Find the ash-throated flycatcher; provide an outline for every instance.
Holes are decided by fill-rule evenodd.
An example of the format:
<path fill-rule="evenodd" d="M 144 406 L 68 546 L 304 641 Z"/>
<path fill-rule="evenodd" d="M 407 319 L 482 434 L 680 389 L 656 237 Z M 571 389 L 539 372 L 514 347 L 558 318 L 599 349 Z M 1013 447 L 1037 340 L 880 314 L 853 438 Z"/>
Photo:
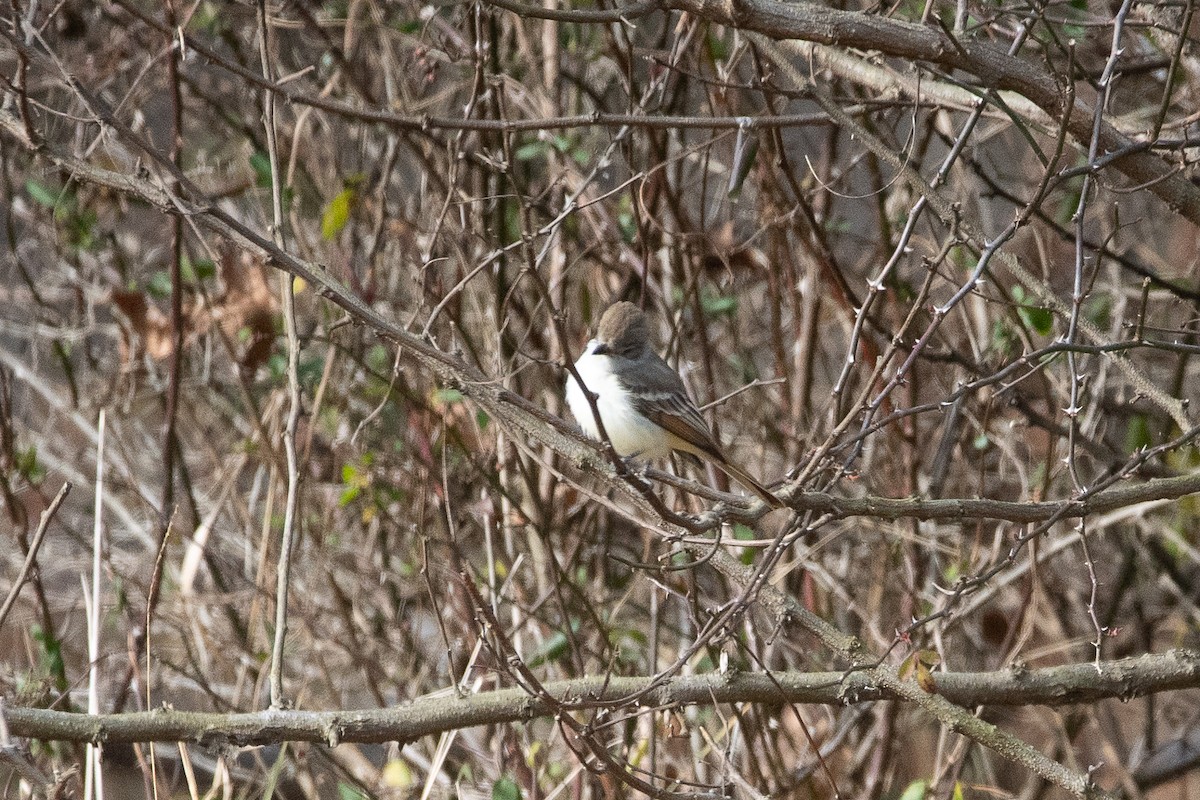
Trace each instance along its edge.
<path fill-rule="evenodd" d="M 596 405 L 608 437 L 617 454 L 651 459 L 668 457 L 673 450 L 692 454 L 710 461 L 760 497 L 771 507 L 782 507 L 782 503 L 746 472 L 728 461 L 716 439 L 691 400 L 679 375 L 650 347 L 647 317 L 635 304 L 622 301 L 610 306 L 602 316 L 596 337 L 589 342 L 574 367 L 588 390 L 597 395 Z M 595 439 L 600 438 L 591 406 L 583 390 L 572 375 L 567 377 L 566 398 L 573 415 L 588 436 Z"/>

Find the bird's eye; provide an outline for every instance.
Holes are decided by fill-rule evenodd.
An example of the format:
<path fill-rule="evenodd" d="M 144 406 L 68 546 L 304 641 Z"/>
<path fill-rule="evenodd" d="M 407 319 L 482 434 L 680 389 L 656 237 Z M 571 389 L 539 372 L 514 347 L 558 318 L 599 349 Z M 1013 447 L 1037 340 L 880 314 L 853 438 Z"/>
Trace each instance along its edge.
<path fill-rule="evenodd" d="M 609 348 L 607 344 L 601 342 L 596 344 L 591 352 L 595 355 L 605 355 L 609 353 Z"/>

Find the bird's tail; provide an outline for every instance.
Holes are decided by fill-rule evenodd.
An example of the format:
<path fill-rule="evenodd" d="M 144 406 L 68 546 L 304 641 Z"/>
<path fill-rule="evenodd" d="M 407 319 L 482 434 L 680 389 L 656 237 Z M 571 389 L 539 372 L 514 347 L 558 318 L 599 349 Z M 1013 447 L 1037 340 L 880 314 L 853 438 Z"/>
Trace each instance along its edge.
<path fill-rule="evenodd" d="M 771 493 L 749 474 L 743 470 L 724 459 L 714 460 L 715 464 L 729 475 L 758 496 L 771 508 L 780 508 L 785 506 L 783 501 Z"/>

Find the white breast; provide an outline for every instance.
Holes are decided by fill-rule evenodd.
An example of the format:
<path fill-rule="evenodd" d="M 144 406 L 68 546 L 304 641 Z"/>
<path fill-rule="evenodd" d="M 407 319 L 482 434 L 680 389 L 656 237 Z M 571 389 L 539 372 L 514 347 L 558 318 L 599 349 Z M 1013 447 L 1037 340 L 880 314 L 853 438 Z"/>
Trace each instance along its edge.
<path fill-rule="evenodd" d="M 611 370 L 610 357 L 606 355 L 595 355 L 593 351 L 598 342 L 592 339 L 574 366 L 589 390 L 598 395 L 597 404 L 605 429 L 616 452 L 623 456 L 637 455 L 647 458 L 659 458 L 669 456 L 670 448 L 666 431 L 640 414 L 629 400 L 629 395 Z M 567 375 L 566 398 L 573 415 L 586 435 L 594 439 L 600 439 L 590 404 L 573 376 Z"/>

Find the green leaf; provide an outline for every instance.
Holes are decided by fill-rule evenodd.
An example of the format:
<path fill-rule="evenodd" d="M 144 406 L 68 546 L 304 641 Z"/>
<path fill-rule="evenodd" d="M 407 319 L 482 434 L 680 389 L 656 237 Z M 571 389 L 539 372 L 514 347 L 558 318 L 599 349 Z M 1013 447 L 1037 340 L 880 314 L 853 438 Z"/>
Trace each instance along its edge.
<path fill-rule="evenodd" d="M 1041 335 L 1050 335 L 1053 329 L 1053 315 L 1051 311 L 1045 308 L 1031 307 L 1023 307 L 1019 310 L 1022 317 L 1026 323 Z"/>
<path fill-rule="evenodd" d="M 1112 296 L 1107 293 L 1095 293 L 1088 297 L 1084 304 L 1082 311 L 1088 320 L 1101 329 L 1107 329 L 1111 323 L 1111 315 L 1113 303 Z"/>
<path fill-rule="evenodd" d="M 62 657 L 61 642 L 47 633 L 40 625 L 34 624 L 31 629 L 31 633 L 34 639 L 41 647 L 42 651 L 39 656 L 39 667 L 48 674 L 59 675 L 63 673 L 64 665 Z"/>
<path fill-rule="evenodd" d="M 734 540 L 749 540 L 755 538 L 755 534 L 752 529 L 740 523 L 735 523 L 733 527 L 733 534 Z M 753 548 L 746 548 L 739 554 L 739 559 L 742 564 L 749 566 L 753 564 L 757 551 Z"/>
<path fill-rule="evenodd" d="M 364 793 L 358 788 L 344 782 L 338 782 L 338 796 L 339 800 L 368 800 L 368 795 Z"/>
<path fill-rule="evenodd" d="M 492 800 L 521 800 L 522 796 L 520 788 L 514 780 L 506 774 L 495 782 L 492 789 Z"/>
<path fill-rule="evenodd" d="M 913 283 L 896 277 L 891 283 L 896 299 L 904 303 L 910 303 L 917 299 L 917 290 Z"/>
<path fill-rule="evenodd" d="M 720 62 L 726 60 L 729 55 L 729 48 L 724 38 L 715 34 L 710 32 L 706 38 L 706 42 L 710 58 L 715 62 Z"/>
<path fill-rule="evenodd" d="M 218 38 L 222 32 L 227 30 L 228 26 L 221 24 L 227 21 L 220 8 L 216 3 L 206 1 L 192 14 L 188 25 L 190 29 L 209 34 Z"/>
<path fill-rule="evenodd" d="M 1016 344 L 1016 337 L 1010 323 L 1006 319 L 998 318 L 993 323 L 991 333 L 991 349 L 1003 356 L 1012 352 Z"/>
<path fill-rule="evenodd" d="M 535 141 L 519 146 L 515 152 L 514 157 L 518 162 L 529 161 L 542 156 L 546 153 L 548 147 L 546 143 L 541 141 Z"/>
<path fill-rule="evenodd" d="M 269 157 L 265 152 L 257 151 L 249 156 L 249 162 L 251 167 L 255 174 L 256 184 L 261 188 L 269 188 L 271 185 L 272 172 Z"/>
<path fill-rule="evenodd" d="M 297 369 L 297 376 L 300 383 L 306 387 L 312 387 L 317 385 L 323 375 L 324 369 L 324 357 L 314 357 L 307 359 L 301 359 L 298 364 Z"/>
<path fill-rule="evenodd" d="M 619 647 L 622 641 L 629 640 L 640 649 L 644 649 L 648 645 L 649 639 L 645 632 L 633 627 L 626 628 L 618 628 L 610 630 L 608 637 L 611 645 L 615 647 Z"/>
<path fill-rule="evenodd" d="M 528 658 L 528 667 L 535 668 L 558 660 L 567 652 L 569 641 L 566 633 L 562 631 L 556 631 L 536 650 Z"/>
<path fill-rule="evenodd" d="M 215 277 L 216 272 L 215 264 L 212 260 L 206 259 L 201 259 L 193 261 L 184 254 L 181 264 L 181 273 L 184 280 L 193 283 L 195 283 Z"/>
<path fill-rule="evenodd" d="M 372 371 L 383 374 L 391 373 L 392 355 L 384 345 L 380 344 L 374 344 L 368 350 L 365 357 L 366 364 Z"/>
<path fill-rule="evenodd" d="M 328 205 L 323 215 L 321 226 L 322 237 L 326 240 L 331 240 L 337 236 L 348 222 L 351 210 L 356 201 L 357 191 L 353 188 L 348 187 L 339 192 Z"/>
<path fill-rule="evenodd" d="M 1051 311 L 1043 307 L 1025 304 L 1026 295 L 1022 287 L 1016 285 L 1013 289 L 1013 296 L 1018 304 L 1017 309 L 1018 314 L 1026 325 L 1042 335 L 1049 335 L 1053 329 L 1053 315 Z"/>
<path fill-rule="evenodd" d="M 461 402 L 464 396 L 460 390 L 449 388 L 436 390 L 433 394 L 434 401 L 441 404 L 451 404 Z"/>
<path fill-rule="evenodd" d="M 58 191 L 51 189 L 33 179 L 28 179 L 25 185 L 26 190 L 34 201 L 47 208 L 53 208 L 58 205 L 60 194 Z"/>
<path fill-rule="evenodd" d="M 899 800 L 924 800 L 927 793 L 927 783 L 923 780 L 916 780 L 909 784 L 900 796 Z"/>
<path fill-rule="evenodd" d="M 267 362 L 268 371 L 274 381 L 278 381 L 286 376 L 288 362 L 286 356 L 281 353 L 272 353 Z"/>
<path fill-rule="evenodd" d="M 400 758 L 396 758 L 388 761 L 382 772 L 383 781 L 386 786 L 393 789 L 407 789 L 413 785 L 415 781 L 411 768 L 405 760 Z"/>
<path fill-rule="evenodd" d="M 160 299 L 171 296 L 172 287 L 170 274 L 165 271 L 157 271 L 151 275 L 146 287 L 148 293 L 152 296 Z"/>
<path fill-rule="evenodd" d="M 1125 434 L 1125 447 L 1127 452 L 1131 454 L 1151 445 L 1153 440 L 1150 433 L 1148 417 L 1144 414 L 1135 414 L 1128 421 Z"/>
<path fill-rule="evenodd" d="M 1072 219 L 1078 208 L 1082 193 L 1083 177 L 1079 176 L 1065 182 L 1066 192 L 1061 196 L 1055 215 L 1055 220 L 1060 226 L 1065 227 L 1071 223 Z M 1075 166 L 1082 166 L 1086 164 L 1086 155 L 1081 155 L 1076 159 Z M 1077 26 L 1069 25 L 1065 28 L 1075 28 L 1079 30 Z"/>
<path fill-rule="evenodd" d="M 934 667 L 941 664 L 941 657 L 937 650 L 929 649 L 924 649 L 917 652 L 917 659 L 923 664 L 928 667 Z"/>
<path fill-rule="evenodd" d="M 78 210 L 74 208 L 74 204 L 60 206 L 56 213 L 56 217 L 67 226 L 69 241 L 80 250 L 92 250 L 96 243 L 94 228 L 98 219 L 96 212 L 90 209 Z"/>
<path fill-rule="evenodd" d="M 617 219 L 624 243 L 631 243 L 635 241 L 638 233 L 638 228 L 636 222 L 632 213 L 623 211 L 618 213 Z"/>
<path fill-rule="evenodd" d="M 705 313 L 711 316 L 733 316 L 737 310 L 738 304 L 738 297 L 735 295 L 724 296 L 705 293 L 701 300 L 701 304 Z"/>
<path fill-rule="evenodd" d="M 15 467 L 18 474 L 31 484 L 38 485 L 45 479 L 46 469 L 37 460 L 37 445 L 31 445 L 28 449 L 16 451 Z"/>

